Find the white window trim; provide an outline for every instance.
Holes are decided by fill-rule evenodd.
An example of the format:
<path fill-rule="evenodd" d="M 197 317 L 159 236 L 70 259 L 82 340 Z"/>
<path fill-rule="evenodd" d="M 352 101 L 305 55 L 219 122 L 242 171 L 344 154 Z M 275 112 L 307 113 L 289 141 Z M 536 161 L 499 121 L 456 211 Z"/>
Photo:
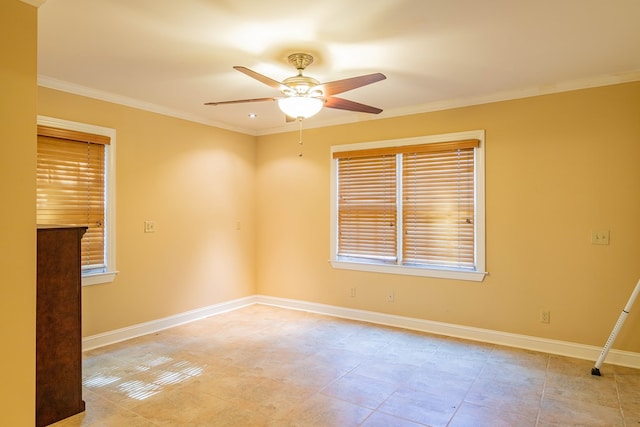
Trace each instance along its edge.
<path fill-rule="evenodd" d="M 38 126 L 45 126 L 106 136 L 110 137 L 110 143 L 107 151 L 106 160 L 106 197 L 107 201 L 106 208 L 106 234 L 107 250 L 105 254 L 107 271 L 102 273 L 82 274 L 82 286 L 108 283 L 112 283 L 118 273 L 115 263 L 116 258 L 115 243 L 115 175 L 116 131 L 115 129 L 50 117 L 38 115 L 37 122 Z"/>
<path fill-rule="evenodd" d="M 367 142 L 332 146 L 330 155 L 331 159 L 331 213 L 330 218 L 331 224 L 330 261 L 333 268 L 373 272 L 471 281 L 481 282 L 487 274 L 486 269 L 485 224 L 485 168 L 484 153 L 485 133 L 484 129 L 471 131 L 401 139 Z M 474 157 L 476 195 L 475 216 L 476 229 L 475 244 L 476 271 L 466 271 L 453 269 L 382 264 L 360 260 L 342 259 L 337 256 L 337 243 L 338 239 L 337 220 L 337 181 L 336 170 L 337 160 L 333 158 L 333 153 L 337 152 L 377 148 L 424 144 L 465 140 L 466 139 L 479 139 L 480 145 L 476 149 Z"/>

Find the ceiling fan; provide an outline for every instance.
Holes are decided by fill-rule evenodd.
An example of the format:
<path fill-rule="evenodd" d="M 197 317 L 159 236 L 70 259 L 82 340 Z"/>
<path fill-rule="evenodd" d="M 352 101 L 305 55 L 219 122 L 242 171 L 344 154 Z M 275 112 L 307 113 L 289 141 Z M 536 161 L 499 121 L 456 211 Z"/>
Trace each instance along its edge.
<path fill-rule="evenodd" d="M 233 68 L 281 92 L 281 96 L 204 103 L 207 105 L 217 105 L 267 101 L 277 101 L 280 109 L 284 112 L 288 119 L 301 119 L 311 117 L 317 113 L 324 107 L 365 113 L 378 114 L 383 111 L 382 109 L 341 98 L 334 96 L 341 93 L 386 79 L 386 76 L 381 73 L 376 73 L 334 81 L 326 83 L 321 83 L 314 78 L 302 75 L 305 68 L 313 62 L 313 56 L 305 53 L 295 53 L 288 56 L 288 62 L 297 68 L 298 74 L 279 82 L 261 74 L 242 66 L 234 66 Z"/>

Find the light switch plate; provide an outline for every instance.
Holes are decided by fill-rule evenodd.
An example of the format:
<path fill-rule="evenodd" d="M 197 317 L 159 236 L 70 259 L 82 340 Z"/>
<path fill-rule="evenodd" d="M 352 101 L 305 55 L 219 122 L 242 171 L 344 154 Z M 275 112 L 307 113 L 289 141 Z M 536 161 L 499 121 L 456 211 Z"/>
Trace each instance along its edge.
<path fill-rule="evenodd" d="M 144 232 L 147 233 L 155 233 L 155 222 L 153 221 L 145 221 L 144 224 Z"/>

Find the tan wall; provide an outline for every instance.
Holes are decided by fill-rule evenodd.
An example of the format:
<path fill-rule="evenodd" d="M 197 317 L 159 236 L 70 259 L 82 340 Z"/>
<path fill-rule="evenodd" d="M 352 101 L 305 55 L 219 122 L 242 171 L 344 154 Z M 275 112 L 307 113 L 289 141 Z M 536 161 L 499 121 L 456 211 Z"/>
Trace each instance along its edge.
<path fill-rule="evenodd" d="M 304 131 L 304 157 L 298 158 L 297 133 L 259 136 L 257 158 L 257 289 L 260 294 L 315 302 L 599 346 L 604 343 L 640 274 L 640 82 L 415 115 Z M 473 130 L 486 129 L 486 237 L 488 277 L 481 283 L 337 270 L 329 265 L 329 151 L 331 145 Z M 640 328 L 640 309 L 630 315 L 614 347 L 635 352 L 640 351 L 637 333 Z M 611 244 L 603 247 L 590 244 L 590 229 L 610 229 Z M 540 309 L 551 310 L 551 324 L 539 323 Z M 395 291 L 395 302 L 387 303 L 385 297 L 388 290 Z M 357 287 L 356 298 L 349 297 L 350 287 Z"/>
<path fill-rule="evenodd" d="M 83 335 L 87 336 L 149 321 L 253 294 L 255 289 L 254 266 L 254 181 L 255 141 L 254 137 L 109 103 L 40 87 L 38 94 L 38 114 L 116 129 L 116 264 L 120 272 L 113 283 L 83 287 Z M 156 233 L 144 233 L 144 220 L 156 221 Z M 235 229 L 240 221 L 240 230 Z"/>
<path fill-rule="evenodd" d="M 35 138 L 36 94 L 36 49 L 37 9 L 17 0 L 5 0 L 0 3 L 0 26 L 2 34 L 0 46 L 0 115 L 2 122 L 0 129 L 0 196 L 2 203 L 0 214 L 0 269 L 2 276 L 0 283 L 0 341 L 3 349 L 0 356 L 0 426 L 32 426 L 35 418 L 35 309 L 36 270 L 35 255 L 36 244 L 35 217 L 35 158 L 36 142 Z"/>

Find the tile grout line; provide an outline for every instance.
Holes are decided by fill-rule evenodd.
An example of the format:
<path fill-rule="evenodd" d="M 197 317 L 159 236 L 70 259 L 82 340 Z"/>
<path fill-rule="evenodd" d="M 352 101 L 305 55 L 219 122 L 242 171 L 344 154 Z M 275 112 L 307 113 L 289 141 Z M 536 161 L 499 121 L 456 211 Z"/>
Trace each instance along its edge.
<path fill-rule="evenodd" d="M 535 425 L 538 426 L 540 423 L 540 419 L 542 411 L 542 407 L 543 401 L 545 397 L 546 387 L 547 389 L 547 383 L 549 375 L 549 370 L 551 362 L 551 358 L 548 354 L 547 356 L 547 360 L 546 364 L 544 382 L 543 386 L 538 405 L 538 408 Z"/>
<path fill-rule="evenodd" d="M 458 406 L 452 415 L 447 425 L 448 427 L 452 423 L 458 413 L 458 412 L 464 403 L 468 403 L 473 404 L 466 401 L 467 397 L 473 388 L 480 379 L 480 377 L 486 366 L 490 358 L 490 354 L 484 361 L 483 365 L 479 370 L 477 375 L 474 378 L 472 383 L 468 389 L 465 393 Z M 495 351 L 495 347 L 494 345 L 491 352 Z"/>
<path fill-rule="evenodd" d="M 618 380 L 619 375 L 614 372 L 613 374 L 614 378 L 614 382 L 616 391 L 616 395 L 618 400 L 618 408 L 623 421 L 624 426 L 627 426 L 627 421 L 625 417 L 624 410 L 622 406 L 622 402 Z"/>

